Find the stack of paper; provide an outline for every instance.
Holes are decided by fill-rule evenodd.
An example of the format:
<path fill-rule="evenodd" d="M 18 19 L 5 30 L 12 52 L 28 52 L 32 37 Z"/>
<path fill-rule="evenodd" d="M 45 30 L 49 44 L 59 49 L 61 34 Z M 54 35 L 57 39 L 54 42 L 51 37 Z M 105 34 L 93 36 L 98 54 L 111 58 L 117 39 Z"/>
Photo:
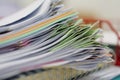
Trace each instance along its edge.
<path fill-rule="evenodd" d="M 38 69 L 43 68 L 45 68 L 57 66 L 63 66 L 77 70 L 91 71 L 108 64 L 114 61 L 112 60 L 113 55 L 107 47 L 101 43 L 100 44 L 97 40 L 101 35 L 101 30 L 97 28 L 96 27 L 99 22 L 97 22 L 93 24 L 84 24 L 83 20 L 81 19 L 76 19 L 78 14 L 70 10 L 67 10 L 61 9 L 63 6 L 60 0 L 36 0 L 29 6 L 23 10 L 10 16 L 0 20 L 0 51 L 0 79 L 2 79 L 10 77 L 16 75 L 20 73 Z"/>
<path fill-rule="evenodd" d="M 120 75 L 120 68 L 116 66 L 111 66 L 106 68 L 102 70 L 101 70 L 98 72 L 93 73 L 86 77 L 82 79 L 79 80 L 120 80 L 118 79 L 113 79 L 116 77 Z"/>

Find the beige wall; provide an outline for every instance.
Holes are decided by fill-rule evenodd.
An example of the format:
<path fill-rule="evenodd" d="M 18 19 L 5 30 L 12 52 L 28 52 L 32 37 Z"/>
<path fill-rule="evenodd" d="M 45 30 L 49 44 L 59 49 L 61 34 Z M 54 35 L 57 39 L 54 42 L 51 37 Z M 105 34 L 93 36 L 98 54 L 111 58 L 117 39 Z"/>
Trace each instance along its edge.
<path fill-rule="evenodd" d="M 96 14 L 100 16 L 101 18 L 101 16 L 107 18 L 120 18 L 120 0 L 65 0 L 66 5 L 70 7 L 73 7 L 75 9 L 80 11 L 80 12 L 84 11 L 89 12 L 91 12 L 91 14 Z"/>
<path fill-rule="evenodd" d="M 115 27 L 120 31 L 120 0 L 65 0 L 65 5 L 68 7 L 70 7 L 74 9 L 75 10 L 79 11 L 79 13 L 83 15 L 84 14 L 90 16 L 94 16 L 99 18 L 103 18 L 111 20 L 113 23 L 114 25 L 115 23 Z"/>

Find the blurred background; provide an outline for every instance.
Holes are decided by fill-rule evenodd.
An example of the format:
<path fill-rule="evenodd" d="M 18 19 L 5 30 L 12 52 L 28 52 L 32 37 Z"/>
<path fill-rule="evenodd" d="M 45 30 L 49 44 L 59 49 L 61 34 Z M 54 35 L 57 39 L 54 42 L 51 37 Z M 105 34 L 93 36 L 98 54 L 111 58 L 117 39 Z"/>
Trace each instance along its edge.
<path fill-rule="evenodd" d="M 92 15 L 94 15 L 100 18 L 102 17 L 103 18 L 111 18 L 112 20 L 112 18 L 116 19 L 120 19 L 120 14 L 119 16 L 120 12 L 120 8 L 119 10 L 120 6 L 120 0 L 79 0 L 73 1 L 75 0 L 71 0 L 67 1 L 69 0 L 64 0 L 66 5 L 66 6 L 74 8 L 74 10 L 80 11 L 80 13 L 83 13 L 88 12 L 85 14 L 90 13 Z"/>

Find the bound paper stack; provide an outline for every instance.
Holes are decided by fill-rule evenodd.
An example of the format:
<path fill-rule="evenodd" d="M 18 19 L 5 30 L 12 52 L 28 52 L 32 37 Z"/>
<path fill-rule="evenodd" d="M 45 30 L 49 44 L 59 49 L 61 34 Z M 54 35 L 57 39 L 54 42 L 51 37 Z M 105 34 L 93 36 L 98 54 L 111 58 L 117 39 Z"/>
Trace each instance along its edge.
<path fill-rule="evenodd" d="M 97 41 L 99 39 L 98 38 L 102 37 L 101 33 L 101 29 L 97 28 L 97 23 L 98 25 L 99 21 L 94 23 L 95 24 L 84 24 L 84 21 L 81 19 L 77 19 L 77 13 L 74 12 L 69 9 L 64 9 L 63 6 L 62 2 L 59 0 L 35 0 L 33 3 L 24 9 L 12 15 L 7 17 L 0 20 L 0 65 L 0 80 L 8 78 L 8 80 L 14 80 L 14 78 L 16 78 L 20 80 L 71 80 L 69 79 L 75 80 L 79 77 L 86 76 L 80 74 L 88 74 L 106 66 L 114 61 L 113 58 L 114 56 L 110 49 L 105 45 Z M 34 78 L 32 78 L 28 76 L 34 73 Z M 28 77 L 22 76 L 20 75 L 27 75 Z M 35 77 L 35 75 L 40 78 L 39 79 Z M 36 74 L 39 73 L 39 75 Z"/>

